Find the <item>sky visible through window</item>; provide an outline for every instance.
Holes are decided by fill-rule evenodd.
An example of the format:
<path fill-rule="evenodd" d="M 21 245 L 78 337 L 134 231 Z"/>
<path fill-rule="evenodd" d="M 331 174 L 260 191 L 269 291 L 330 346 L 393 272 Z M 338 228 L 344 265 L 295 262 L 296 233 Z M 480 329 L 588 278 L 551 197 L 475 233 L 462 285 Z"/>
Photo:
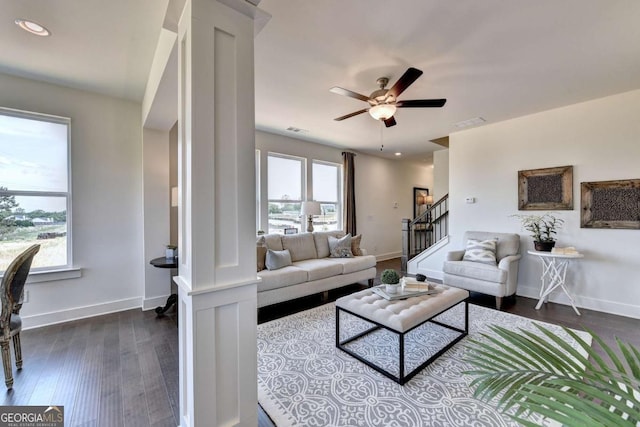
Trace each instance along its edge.
<path fill-rule="evenodd" d="M 314 200 L 321 201 L 329 201 L 338 202 L 338 167 L 319 163 L 313 163 L 313 186 Z"/>
<path fill-rule="evenodd" d="M 301 160 L 272 156 L 268 156 L 268 200 L 302 200 L 301 178 L 302 168 L 302 164 Z"/>
<path fill-rule="evenodd" d="M 67 192 L 67 125 L 11 116 L 0 115 L 0 185 L 12 190 Z M 28 211 L 33 209 L 60 210 L 59 201 L 51 199 L 52 206 L 43 206 L 42 199 L 33 201 L 38 205 L 31 206 L 30 197 L 21 197 L 19 201 L 22 208 Z"/>

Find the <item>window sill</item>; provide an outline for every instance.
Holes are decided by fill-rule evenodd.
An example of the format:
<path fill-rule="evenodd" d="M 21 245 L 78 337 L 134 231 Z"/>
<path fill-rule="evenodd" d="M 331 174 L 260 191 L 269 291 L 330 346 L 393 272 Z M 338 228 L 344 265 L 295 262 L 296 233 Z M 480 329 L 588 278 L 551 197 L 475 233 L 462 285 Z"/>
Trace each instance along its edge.
<path fill-rule="evenodd" d="M 30 272 L 26 283 L 29 284 L 62 280 L 78 278 L 82 276 L 82 269 L 77 267 L 68 268 L 56 270 L 50 270 Z"/>

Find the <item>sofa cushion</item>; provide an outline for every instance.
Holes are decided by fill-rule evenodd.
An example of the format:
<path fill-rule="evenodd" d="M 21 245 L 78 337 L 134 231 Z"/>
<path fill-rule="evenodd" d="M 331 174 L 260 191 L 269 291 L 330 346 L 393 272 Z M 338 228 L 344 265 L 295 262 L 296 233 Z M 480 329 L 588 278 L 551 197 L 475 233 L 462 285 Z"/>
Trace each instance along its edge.
<path fill-rule="evenodd" d="M 351 251 L 354 256 L 361 256 L 364 254 L 363 253 L 360 247 L 361 242 L 362 234 L 358 234 L 358 235 L 352 237 L 351 242 Z"/>
<path fill-rule="evenodd" d="M 322 279 L 342 274 L 343 269 L 342 265 L 333 262 L 326 258 L 324 259 L 309 259 L 295 262 L 294 266 L 307 272 L 309 281 Z"/>
<path fill-rule="evenodd" d="M 353 257 L 353 253 L 351 251 L 351 234 L 348 234 L 340 238 L 336 238 L 332 236 L 328 236 L 328 242 L 330 250 L 330 254 L 329 257 L 334 258 L 349 258 Z"/>
<path fill-rule="evenodd" d="M 329 257 L 330 251 L 328 241 L 328 236 L 341 237 L 345 235 L 343 231 L 336 230 L 334 231 L 314 232 L 313 235 L 317 253 L 317 258 L 324 258 Z"/>
<path fill-rule="evenodd" d="M 476 262 L 466 261 L 445 261 L 443 265 L 443 272 L 454 275 L 498 283 L 505 283 L 507 278 L 507 271 L 499 269 L 498 267 Z"/>
<path fill-rule="evenodd" d="M 281 239 L 282 235 L 278 234 L 266 234 L 261 236 L 257 239 L 259 243 L 261 239 L 264 239 L 264 243 L 266 244 L 267 248 L 273 250 L 280 251 L 284 249 L 282 245 Z"/>
<path fill-rule="evenodd" d="M 497 264 L 496 257 L 496 249 L 498 238 L 486 240 L 468 239 L 463 258 L 464 261 L 478 262 L 495 266 Z"/>
<path fill-rule="evenodd" d="M 288 249 L 291 255 L 292 261 L 296 261 L 317 258 L 316 250 L 313 235 L 312 233 L 300 233 L 302 234 L 286 235 L 282 236 L 282 241 L 283 249 Z"/>
<path fill-rule="evenodd" d="M 351 258 L 326 258 L 334 263 L 340 264 L 342 267 L 342 274 L 347 274 L 358 271 L 365 270 L 372 267 L 376 267 L 376 260 L 375 256 L 371 255 L 364 255 Z"/>
<path fill-rule="evenodd" d="M 292 260 L 290 254 L 288 250 L 276 251 L 268 249 L 266 255 L 265 264 L 268 270 L 275 270 L 280 269 L 284 267 L 292 265 Z"/>
<path fill-rule="evenodd" d="M 308 277 L 308 272 L 294 266 L 288 266 L 274 271 L 264 270 L 257 275 L 262 279 L 258 284 L 258 292 L 266 291 L 299 284 L 307 281 Z"/>

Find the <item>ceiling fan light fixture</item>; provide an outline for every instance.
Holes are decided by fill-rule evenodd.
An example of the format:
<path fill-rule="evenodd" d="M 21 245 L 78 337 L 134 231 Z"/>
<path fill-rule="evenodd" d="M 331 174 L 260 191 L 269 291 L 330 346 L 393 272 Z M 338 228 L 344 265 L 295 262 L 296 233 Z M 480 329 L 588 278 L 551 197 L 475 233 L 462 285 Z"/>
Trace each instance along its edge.
<path fill-rule="evenodd" d="M 33 21 L 28 20 L 24 19 L 16 19 L 15 22 L 20 28 L 32 34 L 39 36 L 46 37 L 51 35 L 49 30 L 43 26 Z"/>
<path fill-rule="evenodd" d="M 395 114 L 396 110 L 396 106 L 392 104 L 379 104 L 374 106 L 369 109 L 369 113 L 374 119 L 379 120 L 387 120 Z"/>

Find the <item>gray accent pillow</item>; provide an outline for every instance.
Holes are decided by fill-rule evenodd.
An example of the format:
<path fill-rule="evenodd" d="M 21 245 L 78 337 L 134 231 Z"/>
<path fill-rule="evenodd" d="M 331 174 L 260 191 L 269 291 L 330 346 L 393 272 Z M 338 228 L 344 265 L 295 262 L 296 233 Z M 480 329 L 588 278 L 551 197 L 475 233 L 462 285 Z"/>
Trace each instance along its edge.
<path fill-rule="evenodd" d="M 292 265 L 291 256 L 289 250 L 276 251 L 269 249 L 267 251 L 265 263 L 268 270 L 274 270 L 282 268 L 288 266 Z"/>
<path fill-rule="evenodd" d="M 494 239 L 484 240 L 482 241 L 474 239 L 468 239 L 467 244 L 463 258 L 463 261 L 469 261 L 483 263 L 491 265 L 497 265 L 496 254 L 496 250 L 498 239 Z"/>
<path fill-rule="evenodd" d="M 351 234 L 348 234 L 340 238 L 336 238 L 332 236 L 328 236 L 328 241 L 330 252 L 330 257 L 335 258 L 350 258 L 354 256 L 351 250 Z"/>

